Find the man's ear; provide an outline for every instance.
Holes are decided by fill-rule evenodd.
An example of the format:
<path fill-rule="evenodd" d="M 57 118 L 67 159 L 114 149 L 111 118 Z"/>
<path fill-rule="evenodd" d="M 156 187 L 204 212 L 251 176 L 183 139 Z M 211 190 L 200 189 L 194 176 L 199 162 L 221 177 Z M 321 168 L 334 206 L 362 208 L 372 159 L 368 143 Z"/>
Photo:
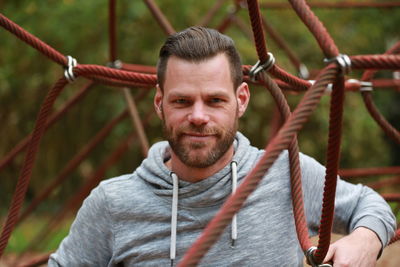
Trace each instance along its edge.
<path fill-rule="evenodd" d="M 154 107 L 157 114 L 160 119 L 163 119 L 162 112 L 162 108 L 163 94 L 159 85 L 158 83 L 156 86 L 156 93 L 154 97 Z"/>
<path fill-rule="evenodd" d="M 245 112 L 247 108 L 250 98 L 250 93 L 249 88 L 247 83 L 243 82 L 237 89 L 236 91 L 236 95 L 238 106 L 238 116 L 241 117 Z"/>

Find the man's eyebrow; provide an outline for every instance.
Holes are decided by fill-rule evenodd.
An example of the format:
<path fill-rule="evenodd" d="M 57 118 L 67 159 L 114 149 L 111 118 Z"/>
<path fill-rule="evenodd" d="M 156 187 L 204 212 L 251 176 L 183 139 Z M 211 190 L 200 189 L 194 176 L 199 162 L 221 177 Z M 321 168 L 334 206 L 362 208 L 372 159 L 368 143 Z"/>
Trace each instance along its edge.
<path fill-rule="evenodd" d="M 217 92 L 213 93 L 207 94 L 208 97 L 223 97 L 225 98 L 229 96 L 227 93 L 223 92 Z"/>
<path fill-rule="evenodd" d="M 178 92 L 173 92 L 168 95 L 169 98 L 174 97 L 174 98 L 177 97 L 188 97 L 188 95 L 184 93 Z"/>

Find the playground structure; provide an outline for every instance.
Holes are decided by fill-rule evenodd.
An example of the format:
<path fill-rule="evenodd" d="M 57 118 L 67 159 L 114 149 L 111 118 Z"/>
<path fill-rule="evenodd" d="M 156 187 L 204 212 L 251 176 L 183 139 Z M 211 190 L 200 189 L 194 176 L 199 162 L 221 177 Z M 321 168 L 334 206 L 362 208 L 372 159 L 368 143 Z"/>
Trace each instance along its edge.
<path fill-rule="evenodd" d="M 218 29 L 223 32 L 233 23 L 240 25 L 235 14 L 241 10 L 248 9 L 253 35 L 260 64 L 255 68 L 245 65 L 243 69 L 246 81 L 267 87 L 276 103 L 282 116 L 286 119 L 285 123 L 276 129 L 276 135 L 267 146 L 265 155 L 245 180 L 235 194 L 231 196 L 182 260 L 181 266 L 196 265 L 215 241 L 252 191 L 254 191 L 262 177 L 283 149 L 289 149 L 291 157 L 293 204 L 299 241 L 304 252 L 310 251 L 311 245 L 305 223 L 302 200 L 300 172 L 297 156 L 298 152 L 296 134 L 302 127 L 316 107 L 327 88 L 331 87 L 331 111 L 328 142 L 326 186 L 318 247 L 312 254 L 310 260 L 320 264 L 329 248 L 336 178 L 338 172 L 344 177 L 353 177 L 374 171 L 381 174 L 400 174 L 400 167 L 391 167 L 365 170 L 357 173 L 353 170 L 338 171 L 339 161 L 344 92 L 351 90 L 360 90 L 371 115 L 391 139 L 400 144 L 400 132 L 389 124 L 374 105 L 371 93 L 374 88 L 384 86 L 395 87 L 399 85 L 395 78 L 391 81 L 373 80 L 374 71 L 382 69 L 395 71 L 400 69 L 400 56 L 393 55 L 400 52 L 400 43 L 397 43 L 383 55 L 363 56 L 359 55 L 351 56 L 342 55 L 322 24 L 304 1 L 289 1 L 292 7 L 314 35 L 327 60 L 327 66 L 319 72 L 314 82 L 307 80 L 307 70 L 279 36 L 265 21 L 261 15 L 258 1 L 234 1 L 234 10 L 228 14 Z M 36 49 L 49 58 L 65 68 L 64 74 L 49 92 L 42 106 L 33 132 L 23 140 L 9 153 L 0 159 L 0 170 L 10 163 L 17 154 L 26 150 L 26 156 L 7 219 L 2 230 L 0 241 L 0 256 L 3 252 L 13 229 L 17 223 L 22 221 L 58 186 L 64 181 L 72 170 L 77 167 L 95 146 L 122 120 L 131 114 L 136 132 L 124 140 L 78 192 L 50 222 L 49 227 L 61 220 L 69 210 L 77 207 L 99 181 L 104 178 L 105 169 L 117 161 L 127 149 L 127 144 L 139 139 L 144 156 L 148 148 L 144 127 L 150 114 L 138 114 L 135 102 L 140 101 L 147 91 L 133 99 L 127 88 L 152 88 L 156 85 L 155 67 L 131 64 L 119 61 L 117 56 L 116 19 L 116 1 L 109 0 L 109 8 L 110 62 L 109 67 L 94 65 L 78 64 L 72 57 L 64 55 L 27 32 L 4 16 L 0 14 L 0 25 Z M 29 183 L 41 139 L 46 130 L 82 98 L 94 83 L 102 83 L 123 88 L 128 108 L 103 128 L 66 166 L 52 183 L 19 215 Z M 274 62 L 273 55 L 267 51 L 263 27 L 270 36 L 274 38 L 287 53 L 290 60 L 299 71 L 302 78 L 291 75 Z M 66 85 L 81 76 L 90 81 L 58 111 L 51 113 L 54 102 Z M 170 34 L 175 31 L 154 1 L 148 0 L 145 3 L 165 33 Z M 292 114 L 281 89 L 291 91 L 304 92 L 304 96 Z M 200 24 L 205 26 L 224 1 L 217 1 Z M 345 79 L 352 69 L 366 70 L 360 80 Z M 400 202 L 400 194 L 384 194 L 386 201 Z M 398 183 L 399 178 L 395 177 L 391 180 L 383 181 L 373 186 L 378 187 L 384 184 Z M 399 229 L 391 242 L 397 241 L 400 237 Z M 37 236 L 36 242 L 46 233 Z M 287 8 L 286 4 L 279 8 Z M 274 81 L 270 76 L 276 77 Z"/>

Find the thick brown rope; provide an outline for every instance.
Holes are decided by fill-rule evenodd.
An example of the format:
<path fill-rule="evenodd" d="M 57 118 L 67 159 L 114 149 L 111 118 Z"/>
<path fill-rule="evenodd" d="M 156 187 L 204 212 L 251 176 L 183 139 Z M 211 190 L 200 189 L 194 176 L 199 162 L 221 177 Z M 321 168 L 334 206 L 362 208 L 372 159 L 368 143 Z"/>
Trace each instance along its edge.
<path fill-rule="evenodd" d="M 0 258 L 7 244 L 12 231 L 17 221 L 19 211 L 23 203 L 30 179 L 38 148 L 39 148 L 40 141 L 45 129 L 46 122 L 56 99 L 68 82 L 63 76 L 58 81 L 49 92 L 41 108 L 33 131 L 31 140 L 29 144 L 21 172 L 16 187 L 5 224 L 0 237 Z"/>
<path fill-rule="evenodd" d="M 18 25 L 0 13 L 0 26 L 1 26 L 12 33 L 17 37 L 29 45 L 36 49 L 49 58 L 55 62 L 61 65 L 65 66 L 67 65 L 67 61 L 66 57 L 33 35 L 29 33 Z"/>
<path fill-rule="evenodd" d="M 24 211 L 18 219 L 18 223 L 22 222 L 25 219 L 31 214 L 40 203 L 44 200 L 58 187 L 67 179 L 72 171 L 76 169 L 83 160 L 87 158 L 91 151 L 101 142 L 106 138 L 114 127 L 124 119 L 128 117 L 128 110 L 124 110 L 124 111 L 105 125 L 84 147 L 70 160 L 60 172 L 54 180 L 40 193 L 31 201 L 29 205 Z"/>
<path fill-rule="evenodd" d="M 51 115 L 51 116 L 46 124 L 45 129 L 46 131 L 50 127 L 62 117 L 65 113 L 82 99 L 87 93 L 94 83 L 90 81 L 85 85 L 62 106 L 60 110 Z M 25 150 L 31 138 L 32 134 L 29 134 L 23 139 L 9 152 L 0 160 L 0 171 L 6 166 L 21 152 Z"/>
<path fill-rule="evenodd" d="M 321 264 L 327 253 L 330 245 L 335 203 L 335 198 L 337 179 L 337 174 L 339 166 L 341 137 L 342 129 L 342 123 L 344 99 L 344 76 L 340 75 L 335 81 L 333 85 L 333 89 L 331 99 L 328 145 L 326 170 L 321 219 L 319 231 L 319 238 L 317 250 L 316 250 L 314 255 L 316 263 Z"/>
<path fill-rule="evenodd" d="M 309 238 L 308 229 L 304 209 L 300 163 L 299 160 L 299 150 L 297 140 L 297 135 L 295 135 L 289 146 L 289 156 L 290 164 L 292 201 L 296 231 L 301 248 L 305 253 L 312 245 L 312 244 Z M 270 92 L 274 98 L 283 118 L 288 119 L 291 113 L 290 109 L 285 97 L 280 89 L 272 79 L 263 71 L 259 76 L 260 80 Z"/>
<path fill-rule="evenodd" d="M 327 86 L 334 78 L 337 72 L 336 66 L 332 64 L 323 70 L 321 75 L 317 82 L 306 92 L 302 100 L 276 136 L 268 145 L 264 154 L 255 167 L 245 178 L 235 193 L 229 197 L 220 210 L 207 226 L 201 235 L 186 253 L 179 266 L 193 266 L 199 263 L 201 259 L 209 249 L 216 241 L 222 233 L 224 229 L 231 221 L 234 214 L 238 212 L 250 194 L 254 191 L 265 174 L 279 155 L 283 149 L 287 148 L 294 136 L 302 127 L 316 107 Z"/>
<path fill-rule="evenodd" d="M 289 0 L 293 8 L 300 18 L 308 28 L 312 34 L 313 34 L 322 50 L 327 58 L 333 58 L 339 55 L 339 51 L 326 29 L 315 14 L 311 10 L 307 4 L 304 0 Z"/>

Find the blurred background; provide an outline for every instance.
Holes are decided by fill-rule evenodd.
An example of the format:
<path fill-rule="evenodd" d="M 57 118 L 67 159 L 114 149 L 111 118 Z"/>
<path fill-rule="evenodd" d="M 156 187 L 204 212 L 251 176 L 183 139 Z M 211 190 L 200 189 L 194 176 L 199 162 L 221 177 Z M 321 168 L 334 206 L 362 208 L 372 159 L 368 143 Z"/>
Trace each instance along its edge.
<path fill-rule="evenodd" d="M 65 174 L 65 181 L 50 194 L 15 230 L 10 239 L 6 252 L 9 257 L 22 258 L 23 253 L 44 253 L 54 250 L 67 233 L 76 210 L 81 204 L 81 198 L 74 198 L 85 186 L 90 189 L 101 180 L 133 171 L 144 159 L 138 138 L 125 140 L 135 131 L 129 116 L 124 116 L 94 149 L 71 171 Z M 62 0 L 34 1 L 24 0 L 0 1 L 0 11 L 7 17 L 65 55 L 72 55 L 79 63 L 105 65 L 110 62 L 108 23 L 108 0 Z M 63 74 L 63 68 L 0 27 L 0 159 L 4 158 L 14 147 L 32 131 L 41 104 L 47 92 Z M 23 209 L 27 208 L 38 195 L 59 176 L 68 163 L 84 148 L 101 129 L 125 110 L 127 106 L 122 89 L 96 84 L 85 92 L 84 96 L 50 128 L 43 137 Z M 382 8 L 362 7 L 350 8 L 312 6 L 315 13 L 324 24 L 342 53 L 349 55 L 382 54 L 400 39 L 400 7 Z M 400 166 L 400 147 L 388 138 L 368 113 L 359 92 L 347 92 L 344 113 L 342 150 L 340 169 Z M 253 65 L 258 59 L 252 38 L 248 12 L 245 6 L 235 5 L 235 1 L 156 0 L 155 2 L 176 31 L 203 23 L 207 14 L 216 5 L 220 6 L 206 25 L 221 30 L 233 38 L 242 57 L 243 64 Z M 155 66 L 159 49 L 167 36 L 152 15 L 145 1 L 122 1 L 116 1 L 117 58 L 127 63 Z M 268 26 L 272 28 L 288 46 L 297 60 L 306 66 L 312 75 L 324 67 L 324 56 L 312 35 L 285 1 L 262 1 L 262 14 Z M 274 103 L 266 88 L 251 86 L 252 97 L 249 109 L 240 122 L 240 129 L 258 148 L 264 148 L 273 135 L 277 111 Z M 299 148 L 325 165 L 329 117 L 329 94 L 327 94 L 299 134 Z M 160 122 L 153 111 L 152 99 L 155 89 L 131 88 L 130 92 L 137 99 L 136 103 L 150 145 L 162 139 Z M 398 85 L 387 88 L 374 88 L 373 99 L 385 118 L 396 128 L 400 129 L 400 81 L 397 75 Z M 4 222 L 25 154 L 21 153 L 0 170 L 0 219 Z M 294 75 L 299 75 L 299 67 L 267 32 L 266 36 L 268 49 L 274 54 L 277 64 Z M 67 86 L 55 103 L 56 112 L 88 83 L 83 77 Z M 303 94 L 286 91 L 286 95 L 292 108 L 296 107 Z M 378 181 L 388 176 L 377 175 L 351 180 L 366 183 Z M 379 71 L 374 78 L 393 79 L 396 73 L 388 71 Z M 399 183 L 379 190 L 381 194 L 399 192 Z M 126 147 L 112 162 L 108 161 L 119 146 Z M 347 78 L 360 79 L 362 72 L 353 70 Z M 309 3 L 339 3 L 344 1 L 321 1 Z M 349 3 L 371 3 L 371 1 L 345 1 Z M 391 203 L 393 209 L 398 209 L 398 203 Z M 384 3 L 400 1 L 378 1 Z"/>

